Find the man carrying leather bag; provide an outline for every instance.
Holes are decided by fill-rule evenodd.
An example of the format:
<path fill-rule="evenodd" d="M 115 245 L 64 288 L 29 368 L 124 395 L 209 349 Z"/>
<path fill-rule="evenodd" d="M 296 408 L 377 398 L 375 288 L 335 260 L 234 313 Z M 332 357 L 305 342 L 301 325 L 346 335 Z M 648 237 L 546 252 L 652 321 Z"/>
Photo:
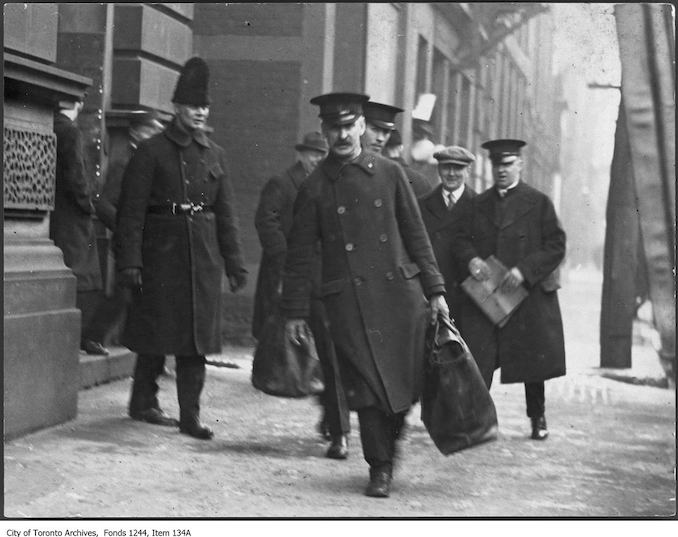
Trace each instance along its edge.
<path fill-rule="evenodd" d="M 421 418 L 437 448 L 445 455 L 497 438 L 497 416 L 495 406 L 473 357 L 470 351 L 450 317 L 439 315 L 435 323 L 429 326 L 426 339 L 426 359 L 424 374 L 424 386 L 421 401 Z"/>

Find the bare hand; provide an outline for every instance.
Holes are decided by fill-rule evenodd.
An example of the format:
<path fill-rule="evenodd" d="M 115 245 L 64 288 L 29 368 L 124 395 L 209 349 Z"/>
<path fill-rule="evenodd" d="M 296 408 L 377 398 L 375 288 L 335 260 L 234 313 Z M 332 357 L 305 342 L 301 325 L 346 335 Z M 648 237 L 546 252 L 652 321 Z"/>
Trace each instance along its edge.
<path fill-rule="evenodd" d="M 300 345 L 308 343 L 310 331 L 308 325 L 304 319 L 291 319 L 286 322 L 285 331 L 287 338 L 296 345 Z"/>
<path fill-rule="evenodd" d="M 433 323 L 437 320 L 439 314 L 449 319 L 449 308 L 443 295 L 436 295 L 431 297 L 429 301 L 430 313 L 430 322 Z"/>
<path fill-rule="evenodd" d="M 474 257 L 469 263 L 468 267 L 469 271 L 473 278 L 480 281 L 486 281 L 490 276 L 490 270 L 486 262 L 479 257 Z"/>
<path fill-rule="evenodd" d="M 142 288 L 142 272 L 140 268 L 136 267 L 129 267 L 121 269 L 120 274 L 120 280 L 122 285 L 129 288 Z"/>
<path fill-rule="evenodd" d="M 523 275 L 517 267 L 514 267 L 508 271 L 501 283 L 501 287 L 502 291 L 506 292 L 510 292 L 516 289 L 519 285 L 523 283 L 524 279 Z"/>

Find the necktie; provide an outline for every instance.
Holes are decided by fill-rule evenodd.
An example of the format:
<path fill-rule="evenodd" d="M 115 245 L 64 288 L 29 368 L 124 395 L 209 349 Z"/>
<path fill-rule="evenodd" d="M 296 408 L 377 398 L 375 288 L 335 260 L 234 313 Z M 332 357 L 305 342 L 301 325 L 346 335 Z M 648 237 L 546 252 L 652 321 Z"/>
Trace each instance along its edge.
<path fill-rule="evenodd" d="M 447 191 L 445 191 L 445 203 L 448 211 L 452 210 L 452 207 L 453 209 L 455 203 L 452 197 L 451 192 Z"/>

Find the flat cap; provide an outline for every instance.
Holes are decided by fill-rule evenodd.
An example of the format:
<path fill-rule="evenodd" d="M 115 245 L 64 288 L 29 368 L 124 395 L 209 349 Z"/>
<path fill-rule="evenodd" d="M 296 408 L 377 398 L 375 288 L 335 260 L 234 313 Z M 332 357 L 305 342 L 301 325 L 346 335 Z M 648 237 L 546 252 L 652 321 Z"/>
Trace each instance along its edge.
<path fill-rule="evenodd" d="M 386 104 L 369 101 L 364 106 L 364 114 L 367 121 L 381 128 L 389 130 L 395 129 L 395 116 L 399 113 L 403 112 L 403 109 Z"/>
<path fill-rule="evenodd" d="M 448 146 L 434 153 L 433 156 L 439 163 L 450 163 L 467 166 L 475 161 L 475 156 L 468 150 L 460 146 Z"/>
<path fill-rule="evenodd" d="M 495 161 L 501 161 L 507 157 L 520 156 L 522 147 L 526 145 L 525 141 L 517 139 L 499 139 L 488 141 L 482 144 L 481 147 L 488 150 L 490 160 Z"/>
<path fill-rule="evenodd" d="M 338 92 L 321 95 L 310 99 L 311 104 L 318 105 L 320 109 L 319 117 L 325 122 L 335 125 L 343 125 L 350 124 L 356 121 L 364 112 L 363 106 L 369 100 L 369 96 L 363 94 L 344 92 Z"/>

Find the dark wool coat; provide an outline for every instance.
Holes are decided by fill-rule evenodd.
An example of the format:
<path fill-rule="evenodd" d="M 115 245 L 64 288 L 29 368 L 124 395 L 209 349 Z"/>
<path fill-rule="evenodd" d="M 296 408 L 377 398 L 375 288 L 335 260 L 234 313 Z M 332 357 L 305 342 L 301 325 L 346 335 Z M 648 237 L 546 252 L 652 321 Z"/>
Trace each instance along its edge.
<path fill-rule="evenodd" d="M 289 239 L 281 305 L 287 318 L 307 318 L 309 313 L 310 279 L 317 240 L 321 242 L 321 295 L 327 311 L 349 406 L 353 409 L 375 405 L 388 412 L 400 412 L 408 409 L 420 394 L 423 365 L 424 337 L 427 321 L 427 297 L 444 292 L 444 285 L 413 193 L 402 168 L 391 160 L 364 152 L 354 161 L 345 165 L 330 154 L 302 185 L 295 203 L 295 219 Z"/>
<path fill-rule="evenodd" d="M 165 131 L 141 143 L 131 159 L 123 177 L 114 242 L 118 270 L 135 266 L 142 269 L 143 287 L 133 300 L 121 342 L 137 353 L 186 355 L 220 353 L 221 286 L 224 270 L 228 276 L 245 272 L 241 250 L 231 177 L 227 174 L 223 150 L 198 130 L 191 136 L 174 121 Z M 163 207 L 186 202 L 203 203 L 213 210 L 192 214 L 149 214 L 149 207 Z"/>
<path fill-rule="evenodd" d="M 413 168 L 401 157 L 391 159 L 403 167 L 408 180 L 416 197 L 419 198 L 431 192 L 432 189 L 435 188 L 438 183 L 430 179 Z"/>
<path fill-rule="evenodd" d="M 55 207 L 50 217 L 50 237 L 63 252 L 64 262 L 76 275 L 78 291 L 90 291 L 102 289 L 102 281 L 96 237 L 93 219 L 94 210 L 92 199 L 94 187 L 87 177 L 81 135 L 75 124 L 63 114 L 59 113 L 54 115 L 54 130 L 57 140 L 56 169 Z"/>
<path fill-rule="evenodd" d="M 566 370 L 562 322 L 557 293 L 559 283 L 555 271 L 565 256 L 566 238 L 551 201 L 546 195 L 521 181 L 502 200 L 493 187 L 474 198 L 471 217 L 457 236 L 454 247 L 460 262 L 459 270 L 462 278 L 469 276 L 468 263 L 475 255 L 484 258 L 494 254 L 507 268 L 518 267 L 525 279 L 524 285 L 530 293 L 503 328 L 495 328 L 478 307 L 468 308 L 462 311 L 462 335 L 467 342 L 487 383 L 496 367 L 501 367 L 501 383 L 536 382 L 564 375 Z"/>
<path fill-rule="evenodd" d="M 281 175 L 273 177 L 263 186 L 255 216 L 255 225 L 262 248 L 262 255 L 255 293 L 252 326 L 252 335 L 258 339 L 267 316 L 277 307 L 279 288 L 281 284 L 282 266 L 287 249 L 287 238 L 292 227 L 294 202 L 299 188 L 306 177 L 306 173 L 301 163 L 297 162 Z"/>
<path fill-rule="evenodd" d="M 444 203 L 442 183 L 429 194 L 418 200 L 423 220 L 427 230 L 439 268 L 443 276 L 447 293 L 447 299 L 451 315 L 457 322 L 457 326 L 461 331 L 461 310 L 470 300 L 460 286 L 461 282 L 458 272 L 458 263 L 454 256 L 453 241 L 460 228 L 462 220 L 469 217 L 472 200 L 477 194 L 466 184 L 463 193 L 450 211 Z"/>

